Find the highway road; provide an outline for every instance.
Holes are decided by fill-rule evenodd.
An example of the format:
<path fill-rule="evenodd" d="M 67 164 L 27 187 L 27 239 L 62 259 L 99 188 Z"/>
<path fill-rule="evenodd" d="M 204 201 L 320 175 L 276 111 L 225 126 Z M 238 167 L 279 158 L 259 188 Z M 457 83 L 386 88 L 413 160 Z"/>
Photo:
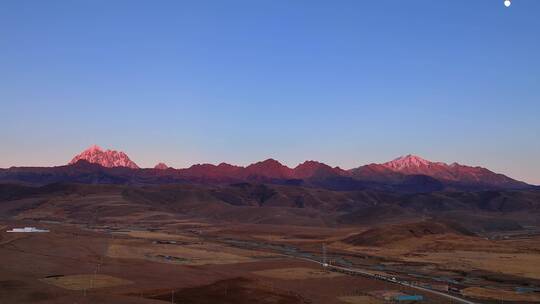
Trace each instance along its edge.
<path fill-rule="evenodd" d="M 391 283 L 397 284 L 440 296 L 451 300 L 456 303 L 471 304 L 481 304 L 476 302 L 470 301 L 447 293 L 426 288 L 412 284 L 406 281 L 401 281 L 394 279 L 391 277 L 371 273 L 361 269 L 326 264 L 326 266 L 323 265 L 324 263 L 316 259 L 303 256 L 301 252 L 294 250 L 284 250 L 284 247 L 274 246 L 259 242 L 240 240 L 226 240 L 212 239 L 215 241 L 220 241 L 230 245 L 238 246 L 241 248 L 253 248 L 275 250 L 279 251 L 282 255 L 318 264 L 327 268 L 353 274 L 359 274 L 370 278 L 382 280 Z"/>
<path fill-rule="evenodd" d="M 454 301 L 457 303 L 470 304 L 479 304 L 479 303 L 467 300 L 450 294 L 426 288 L 414 285 L 409 283 L 410 282 L 396 280 L 390 277 L 370 273 L 361 269 L 353 268 L 331 265 L 324 266 L 322 262 L 317 260 L 292 255 L 288 255 L 290 256 L 299 259 L 319 264 L 320 265 L 329 269 L 333 269 L 341 271 L 347 273 L 353 273 L 376 279 L 383 280 L 388 282 L 405 286 L 426 292 L 438 295 Z"/>

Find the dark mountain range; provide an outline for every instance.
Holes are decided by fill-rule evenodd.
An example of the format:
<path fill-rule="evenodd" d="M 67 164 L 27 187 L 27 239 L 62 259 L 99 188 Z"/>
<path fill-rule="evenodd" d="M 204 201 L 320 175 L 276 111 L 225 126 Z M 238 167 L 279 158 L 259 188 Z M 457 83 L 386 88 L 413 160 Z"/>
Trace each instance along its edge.
<path fill-rule="evenodd" d="M 295 178 L 302 179 L 310 178 L 311 179 L 322 179 L 331 177 L 346 176 L 350 176 L 349 172 L 346 171 L 338 167 L 333 168 L 323 163 L 315 161 L 305 161 L 304 163 L 300 164 L 293 169 L 293 173 Z"/>
<path fill-rule="evenodd" d="M 140 214 L 146 211 L 161 212 L 182 216 L 246 223 L 285 224 L 316 226 L 359 225 L 377 225 L 384 223 L 419 221 L 429 218 L 441 223 L 475 232 L 514 229 L 537 223 L 540 206 L 540 192 L 527 190 L 496 190 L 471 192 L 443 191 L 428 193 L 402 193 L 370 190 L 336 191 L 308 187 L 245 183 L 222 185 L 203 185 L 185 184 L 142 186 L 124 185 L 99 185 L 55 183 L 39 187 L 9 184 L 0 184 L 0 216 L 10 217 L 23 213 L 28 216 L 51 220 L 70 220 L 87 221 L 99 210 L 100 216 L 125 216 L 129 214 Z"/>
<path fill-rule="evenodd" d="M 390 191 L 410 193 L 450 190 L 471 190 L 528 189 L 534 187 L 527 184 L 493 172 L 485 168 L 428 161 L 417 156 L 408 155 L 383 164 L 370 164 L 349 170 L 345 170 L 314 161 L 307 161 L 291 169 L 272 158 L 243 167 L 222 163 L 218 165 L 208 164 L 199 164 L 183 169 L 173 169 L 161 163 L 153 169 L 139 169 L 125 153 L 108 150 L 104 151 L 97 146 L 93 146 L 75 157 L 68 165 L 55 167 L 15 167 L 0 170 L 0 182 L 8 182 L 38 185 L 60 182 L 99 184 L 128 184 L 141 185 L 187 183 L 208 184 L 223 184 L 249 182 L 304 186 L 344 191 L 369 189 L 381 191 Z"/>

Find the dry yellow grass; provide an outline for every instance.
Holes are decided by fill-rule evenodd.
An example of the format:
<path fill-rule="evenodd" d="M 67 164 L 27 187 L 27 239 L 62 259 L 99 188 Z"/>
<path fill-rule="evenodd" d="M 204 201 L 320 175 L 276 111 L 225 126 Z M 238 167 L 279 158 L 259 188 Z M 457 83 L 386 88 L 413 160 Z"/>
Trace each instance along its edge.
<path fill-rule="evenodd" d="M 125 216 L 123 217 L 131 220 L 144 220 L 157 216 L 170 216 L 170 213 L 165 212 L 153 211 L 146 211 L 144 212 L 135 212 Z"/>
<path fill-rule="evenodd" d="M 476 287 L 465 288 L 462 292 L 465 296 L 479 299 L 490 300 L 518 301 L 529 302 L 540 302 L 540 296 L 535 294 L 520 294 L 512 291 L 498 290 Z"/>
<path fill-rule="evenodd" d="M 82 274 L 80 275 L 71 275 L 58 277 L 46 278 L 40 280 L 42 281 L 65 289 L 72 290 L 79 290 L 99 288 L 118 286 L 132 284 L 132 282 L 127 280 L 122 279 L 106 275 L 98 274 L 97 275 L 91 274 Z"/>
<path fill-rule="evenodd" d="M 314 243 L 331 242 L 335 240 L 335 238 L 310 238 L 292 237 L 284 235 L 268 234 L 256 234 L 258 235 L 253 235 L 253 237 L 261 240 L 272 242 L 295 243 Z"/>
<path fill-rule="evenodd" d="M 280 269 L 271 269 L 259 271 L 251 272 L 254 274 L 262 276 L 286 280 L 313 279 L 328 278 L 338 277 L 344 275 L 336 272 L 332 272 L 320 269 L 308 268 L 282 268 Z"/>
<path fill-rule="evenodd" d="M 383 304 L 384 302 L 380 300 L 370 296 L 344 296 L 342 297 L 338 297 L 339 300 L 345 303 L 352 304 Z"/>
<path fill-rule="evenodd" d="M 387 257 L 408 262 L 425 262 L 442 265 L 446 268 L 451 269 L 468 271 L 472 269 L 476 269 L 513 275 L 527 278 L 540 279 L 540 255 L 533 250 L 529 250 L 529 241 L 514 242 L 510 244 L 506 242 L 498 242 L 485 240 L 478 238 L 451 235 L 443 237 L 439 236 L 430 236 L 417 239 L 394 243 L 390 246 L 380 247 L 371 247 L 353 246 L 343 243 L 334 243 L 331 248 L 347 250 L 347 251 Z"/>
<path fill-rule="evenodd" d="M 499 272 L 529 278 L 540 279 L 540 255 L 528 253 L 513 253 L 509 254 L 505 253 L 489 252 L 463 251 L 453 251 L 451 252 L 434 252 L 426 253 L 422 256 L 412 256 L 403 258 L 403 260 L 421 262 L 430 262 L 444 265 L 449 268 L 453 269 L 464 270 L 479 269 L 494 272 Z"/>
<path fill-rule="evenodd" d="M 130 231 L 128 232 L 116 232 L 113 234 L 119 234 L 126 235 L 130 236 L 134 238 L 138 238 L 154 240 L 163 240 L 184 241 L 190 241 L 194 242 L 199 240 L 193 237 L 183 235 L 175 234 L 171 234 L 162 232 L 140 231 Z"/>
<path fill-rule="evenodd" d="M 190 220 L 176 220 L 174 224 L 172 225 L 185 226 L 199 226 L 203 227 L 210 226 L 210 224 L 205 222 Z"/>
<path fill-rule="evenodd" d="M 134 241 L 129 242 L 119 241 L 110 244 L 107 251 L 107 256 L 115 258 L 122 258 L 143 259 L 156 262 L 192 265 L 221 264 L 231 264 L 249 262 L 255 261 L 256 257 L 261 256 L 268 257 L 268 255 L 263 253 L 258 252 L 227 247 L 216 244 L 184 245 L 154 244 L 145 243 Z"/>

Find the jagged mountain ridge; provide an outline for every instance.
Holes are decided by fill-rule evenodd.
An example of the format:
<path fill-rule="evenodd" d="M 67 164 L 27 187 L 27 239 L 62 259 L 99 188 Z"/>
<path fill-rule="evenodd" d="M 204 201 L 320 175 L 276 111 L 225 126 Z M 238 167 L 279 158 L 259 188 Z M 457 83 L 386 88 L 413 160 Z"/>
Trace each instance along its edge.
<path fill-rule="evenodd" d="M 102 150 L 98 145 L 93 145 L 74 157 L 68 164 L 74 164 L 81 160 L 85 160 L 91 163 L 98 164 L 104 167 L 110 168 L 117 167 L 126 167 L 136 169 L 140 167 L 132 161 L 125 153 L 121 151 L 109 150 Z"/>
<path fill-rule="evenodd" d="M 504 175 L 493 172 L 485 168 L 463 165 L 456 163 L 448 164 L 441 162 L 432 162 L 415 155 L 407 155 L 381 165 L 393 171 L 408 175 L 425 175 L 442 180 L 456 182 L 497 184 L 502 185 L 515 183 L 516 181 Z"/>
<path fill-rule="evenodd" d="M 527 184 L 493 172 L 485 168 L 429 161 L 414 155 L 402 156 L 392 161 L 380 164 L 370 164 L 347 170 L 336 167 L 331 167 L 323 163 L 311 160 L 290 168 L 273 159 L 269 159 L 243 167 L 224 163 L 218 165 L 208 164 L 198 164 L 182 169 L 173 169 L 162 163 L 151 169 L 141 169 L 123 152 L 106 150 L 93 146 L 79 154 L 66 166 L 47 168 L 12 168 L 0 171 L 0 181 L 8 181 L 43 184 L 54 182 L 107 183 L 132 184 L 200 183 L 230 183 L 253 182 L 311 186 L 336 190 L 350 190 L 369 189 L 412 192 L 429 192 L 450 189 L 470 190 L 499 188 L 504 189 L 519 189 L 533 187 Z"/>

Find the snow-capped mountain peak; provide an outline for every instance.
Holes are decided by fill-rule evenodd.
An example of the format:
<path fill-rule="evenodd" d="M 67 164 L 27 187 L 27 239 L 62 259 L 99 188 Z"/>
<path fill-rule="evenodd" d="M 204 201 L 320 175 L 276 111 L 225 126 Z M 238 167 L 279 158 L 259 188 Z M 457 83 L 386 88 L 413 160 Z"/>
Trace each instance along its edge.
<path fill-rule="evenodd" d="M 430 166 L 432 162 L 415 155 L 410 154 L 408 155 L 399 157 L 391 161 L 385 163 L 382 165 L 393 170 L 401 170 L 411 168 L 425 167 Z"/>
<path fill-rule="evenodd" d="M 91 163 L 99 164 L 101 166 L 110 168 L 113 167 L 127 167 L 136 169 L 139 168 L 124 152 L 112 150 L 107 150 L 105 151 L 96 145 L 93 145 L 87 149 L 73 158 L 68 164 L 74 164 L 80 160 L 85 160 Z"/>

